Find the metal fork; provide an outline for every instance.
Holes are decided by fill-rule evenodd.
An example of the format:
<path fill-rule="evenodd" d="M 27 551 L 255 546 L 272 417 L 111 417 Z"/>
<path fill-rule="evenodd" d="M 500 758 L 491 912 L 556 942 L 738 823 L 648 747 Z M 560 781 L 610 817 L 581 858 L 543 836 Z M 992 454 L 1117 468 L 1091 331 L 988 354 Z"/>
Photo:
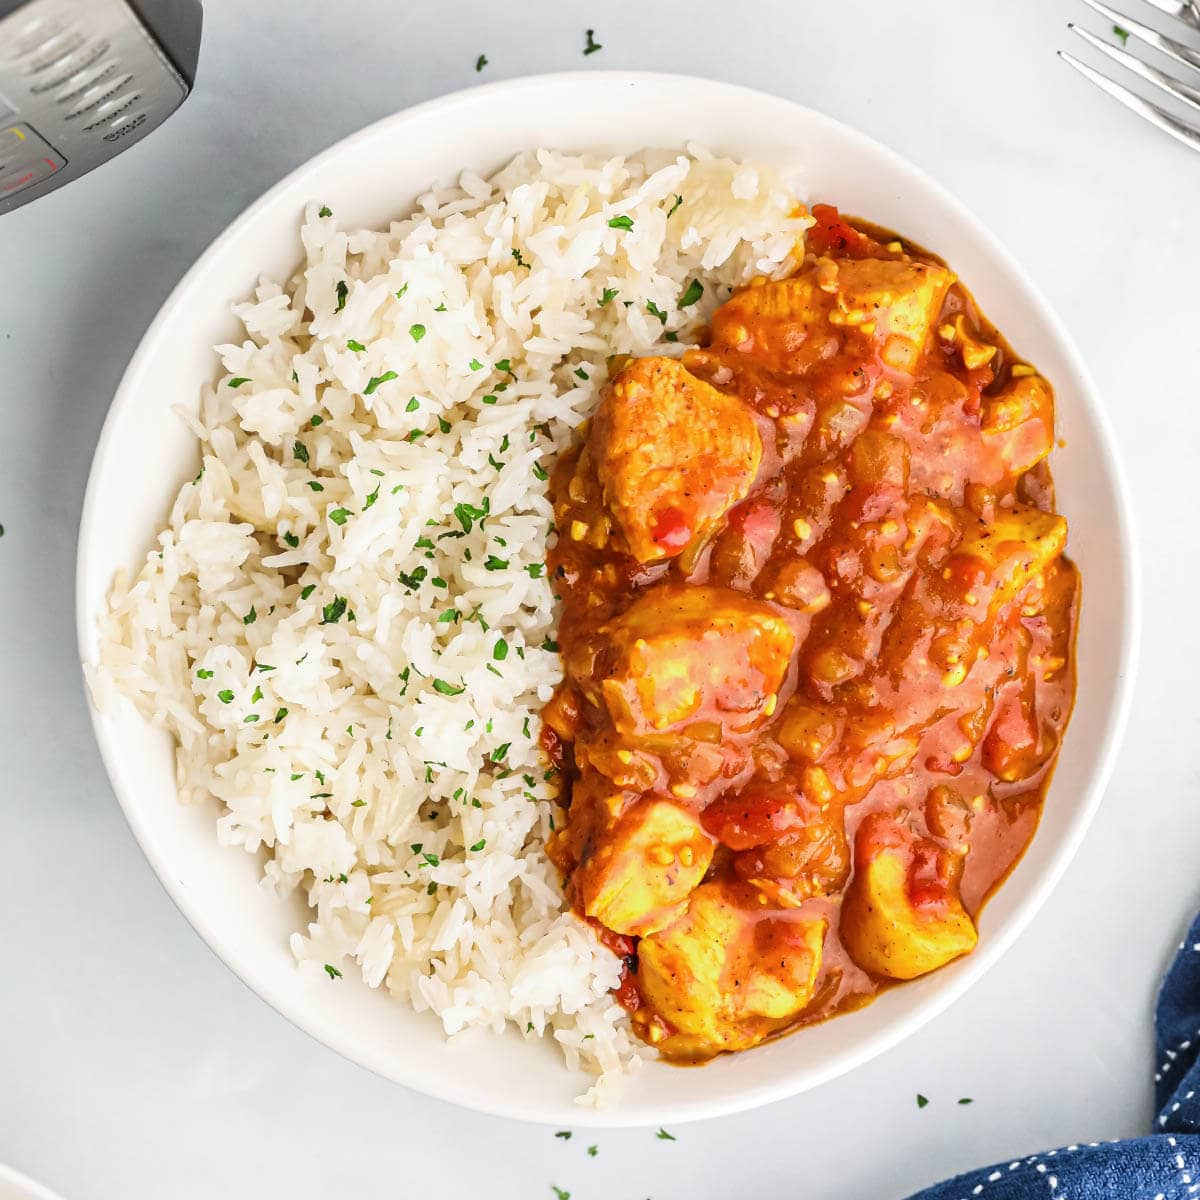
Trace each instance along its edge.
<path fill-rule="evenodd" d="M 1119 13 L 1101 0 L 1082 0 L 1093 10 L 1112 23 L 1113 33 L 1122 39 L 1122 47 L 1105 41 L 1081 26 L 1069 22 L 1068 27 L 1089 45 L 1152 87 L 1168 95 L 1181 107 L 1197 115 L 1194 121 L 1184 120 L 1158 105 L 1141 97 L 1065 51 L 1058 52 L 1061 58 L 1109 95 L 1165 132 L 1200 152 L 1200 51 L 1133 18 Z M 1200 35 L 1200 0 L 1143 0 L 1178 25 L 1179 31 Z M 1131 40 L 1137 45 L 1149 47 L 1184 71 L 1191 83 L 1142 60 L 1126 48 Z"/>

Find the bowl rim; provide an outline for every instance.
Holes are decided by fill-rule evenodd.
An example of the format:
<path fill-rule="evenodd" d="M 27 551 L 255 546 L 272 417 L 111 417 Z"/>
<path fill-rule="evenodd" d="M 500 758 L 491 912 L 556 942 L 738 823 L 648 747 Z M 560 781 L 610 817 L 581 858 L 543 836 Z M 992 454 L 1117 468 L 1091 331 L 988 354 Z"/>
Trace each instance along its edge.
<path fill-rule="evenodd" d="M 0 1185 L 17 1189 L 14 1200 L 61 1200 L 60 1196 L 35 1180 L 12 1167 L 0 1163 Z"/>
<path fill-rule="evenodd" d="M 139 342 L 116 389 L 94 451 L 81 513 L 76 556 L 76 634 L 82 663 L 94 658 L 96 610 L 90 609 L 86 590 L 98 537 L 96 501 L 100 477 L 118 449 L 115 442 L 119 414 L 133 399 L 165 328 L 223 246 L 256 221 L 259 214 L 321 166 L 392 128 L 448 114 L 496 95 L 594 84 L 703 87 L 734 101 L 739 98 L 788 106 L 800 117 L 888 161 L 901 173 L 916 177 L 956 216 L 992 260 L 998 261 L 1013 275 L 1032 304 L 1031 321 L 1044 327 L 1072 373 L 1111 480 L 1118 527 L 1114 536 L 1123 553 L 1116 580 L 1125 600 L 1118 638 L 1115 694 L 1097 744 L 1086 792 L 1038 878 L 1030 880 L 1003 927 L 992 931 L 955 976 L 914 1007 L 799 1081 L 789 1073 L 738 1090 L 718 1103 L 708 1099 L 684 1099 L 663 1107 L 663 1119 L 681 1123 L 745 1111 L 818 1087 L 894 1047 L 945 1011 L 991 968 L 1026 929 L 1071 863 L 1098 809 L 1110 779 L 1131 709 L 1141 629 L 1141 576 L 1133 508 L 1113 429 L 1088 367 L 1066 327 L 1013 253 L 949 189 L 893 149 L 818 110 L 763 90 L 682 73 L 620 70 L 574 70 L 521 76 L 462 89 L 401 109 L 341 138 L 294 168 L 252 202 L 206 246 L 165 299 Z M 623 1110 L 576 1107 L 567 1116 L 562 1105 L 523 1095 L 504 1105 L 482 1101 L 434 1078 L 406 1079 L 368 1060 L 339 1030 L 306 1018 L 302 1003 L 244 972 L 205 917 L 203 909 L 176 881 L 125 785 L 120 750 L 84 684 L 87 705 L 105 770 L 130 829 L 168 896 L 201 939 L 246 987 L 299 1030 L 363 1068 L 417 1092 L 495 1116 L 557 1125 L 568 1119 L 577 1127 L 630 1127 L 656 1122 Z"/>

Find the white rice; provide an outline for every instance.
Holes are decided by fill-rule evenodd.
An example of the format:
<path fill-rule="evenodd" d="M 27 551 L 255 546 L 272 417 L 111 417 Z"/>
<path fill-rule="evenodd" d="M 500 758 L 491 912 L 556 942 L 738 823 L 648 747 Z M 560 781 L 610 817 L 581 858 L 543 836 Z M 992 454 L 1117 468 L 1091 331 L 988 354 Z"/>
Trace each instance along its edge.
<path fill-rule="evenodd" d="M 805 226 L 791 191 L 772 171 L 688 149 L 604 160 L 542 151 L 521 154 L 489 180 L 464 172 L 457 186 L 431 191 L 387 231 L 346 230 L 316 201 L 300 230 L 305 265 L 289 282 L 262 280 L 253 297 L 232 307 L 247 332 L 241 344 L 217 346 L 223 373 L 184 417 L 202 443 L 203 472 L 181 488 L 167 526 L 136 578 L 115 580 L 92 690 L 102 708 L 122 696 L 177 739 L 180 800 L 219 800 L 218 839 L 251 852 L 268 849 L 263 882 L 283 894 L 303 888 L 312 921 L 290 939 L 301 970 L 331 975 L 356 969 L 367 984 L 439 1017 L 448 1036 L 475 1025 L 557 1040 L 568 1063 L 600 1077 L 584 1099 L 604 1105 L 642 1050 L 612 996 L 620 964 L 569 911 L 544 843 L 563 815 L 538 747 L 539 711 L 560 678 L 554 597 L 542 566 L 552 527 L 544 477 L 596 402 L 610 354 L 678 354 L 732 287 L 757 274 L 785 275 Z M 677 307 L 691 279 L 705 287 L 699 303 Z"/>

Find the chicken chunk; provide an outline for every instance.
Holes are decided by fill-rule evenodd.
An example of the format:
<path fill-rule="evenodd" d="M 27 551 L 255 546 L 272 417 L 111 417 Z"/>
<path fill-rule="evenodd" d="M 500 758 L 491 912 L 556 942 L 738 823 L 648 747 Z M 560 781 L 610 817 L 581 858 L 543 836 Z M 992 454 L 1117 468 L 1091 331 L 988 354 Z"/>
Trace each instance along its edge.
<path fill-rule="evenodd" d="M 821 917 L 764 916 L 755 890 L 729 883 L 705 883 L 693 893 L 686 910 L 673 924 L 639 943 L 639 985 L 645 1002 L 674 1029 L 658 1046 L 668 1057 L 705 1058 L 721 1052 L 749 1048 L 794 1018 L 812 1001 L 820 968 L 827 922 Z"/>
<path fill-rule="evenodd" d="M 747 495 L 761 462 L 762 444 L 751 411 L 738 399 L 724 394 L 691 374 L 676 360 L 654 357 L 635 360 L 612 380 L 595 416 L 589 436 L 589 447 L 606 503 L 626 539 L 631 554 L 643 563 L 679 555 L 692 542 L 705 537 L 731 507 Z"/>
<path fill-rule="evenodd" d="M 756 362 L 781 375 L 802 375 L 831 358 L 847 337 L 864 338 L 893 370 L 913 372 L 953 277 L 937 265 L 899 260 L 859 259 L 825 260 L 784 281 L 756 281 L 733 296 L 713 315 L 712 350 L 719 353 L 753 352 Z"/>
<path fill-rule="evenodd" d="M 978 521 L 968 526 L 954 553 L 951 573 L 966 560 L 982 565 L 992 582 L 991 601 L 992 614 L 1015 598 L 1035 576 L 1043 574 L 1048 566 L 1064 552 L 1067 533 L 1066 521 L 1060 516 L 1032 507 L 1021 506 L 997 511 L 991 522 Z"/>
<path fill-rule="evenodd" d="M 903 981 L 924 975 L 973 950 L 978 937 L 973 921 L 962 906 L 958 888 L 962 861 L 930 841 L 918 838 L 891 818 L 877 813 L 864 820 L 855 839 L 855 872 L 843 901 L 840 926 L 841 940 L 857 966 L 876 975 Z"/>
<path fill-rule="evenodd" d="M 694 888 L 699 884 L 711 861 L 715 843 L 687 811 L 665 800 L 645 799 L 623 814 L 612 829 L 597 838 L 591 853 L 577 873 L 576 885 L 586 913 L 617 933 L 645 936 L 671 923 Z"/>
<path fill-rule="evenodd" d="M 934 264 L 873 259 L 841 261 L 838 271 L 838 306 L 843 319 L 866 335 L 869 327 L 885 362 L 896 370 L 910 373 L 915 369 L 952 279 L 945 269 Z"/>
<path fill-rule="evenodd" d="M 1030 469 L 1049 454 L 1053 441 L 1053 393 L 1048 383 L 1038 375 L 1022 375 L 1014 378 L 997 393 L 984 399 L 981 411 L 981 434 L 984 444 L 995 451 L 1009 475 L 1016 476 Z"/>
<path fill-rule="evenodd" d="M 720 720 L 734 728 L 746 728 L 773 712 L 788 667 L 795 637 L 788 623 L 768 605 L 722 588 L 660 586 L 650 590 L 603 629 L 607 669 L 597 671 L 604 703 L 619 734 L 642 736 L 692 720 Z"/>

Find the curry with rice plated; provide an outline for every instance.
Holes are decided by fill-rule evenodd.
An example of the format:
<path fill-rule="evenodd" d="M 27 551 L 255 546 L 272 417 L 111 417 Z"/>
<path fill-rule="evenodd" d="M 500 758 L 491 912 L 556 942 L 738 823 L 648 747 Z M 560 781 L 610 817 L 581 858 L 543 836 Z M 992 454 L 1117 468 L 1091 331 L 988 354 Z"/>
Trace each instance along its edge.
<path fill-rule="evenodd" d="M 897 237 L 817 204 L 801 267 L 784 280 L 756 279 L 717 308 L 705 341 L 676 359 L 649 356 L 619 364 L 579 445 L 561 459 L 551 483 L 558 539 L 548 561 L 563 606 L 558 638 L 566 677 L 544 712 L 546 749 L 569 780 L 568 819 L 549 844 L 573 905 L 626 961 L 619 995 L 640 1035 L 672 1061 L 701 1061 L 863 1004 L 892 983 L 924 975 L 974 949 L 978 913 L 1032 838 L 1074 694 L 1072 651 L 1079 587 L 1046 461 L 1054 439 L 1053 390 L 1013 352 L 942 261 Z"/>

